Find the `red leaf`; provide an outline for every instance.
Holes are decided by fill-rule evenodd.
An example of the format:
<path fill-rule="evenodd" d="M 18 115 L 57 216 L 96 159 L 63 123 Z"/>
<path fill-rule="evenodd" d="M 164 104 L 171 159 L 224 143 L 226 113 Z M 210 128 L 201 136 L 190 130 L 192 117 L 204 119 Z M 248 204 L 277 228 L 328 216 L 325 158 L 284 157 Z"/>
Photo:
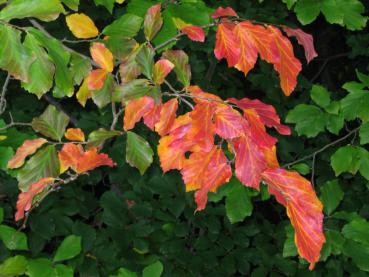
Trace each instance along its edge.
<path fill-rule="evenodd" d="M 240 113 L 229 106 L 228 105 L 218 104 L 216 109 L 214 118 L 215 126 L 215 132 L 221 137 L 225 139 L 231 139 L 242 136 L 245 132 L 245 128 L 247 128 L 247 124 L 246 120 L 242 117 Z"/>
<path fill-rule="evenodd" d="M 84 142 L 85 140 L 85 136 L 83 132 L 80 128 L 68 128 L 64 135 L 65 137 L 66 138 L 71 141 L 79 141 Z"/>
<path fill-rule="evenodd" d="M 107 47 L 102 43 L 96 42 L 95 44 L 94 42 L 90 49 L 91 56 L 96 63 L 103 69 L 109 72 L 112 72 L 114 67 L 113 55 Z"/>
<path fill-rule="evenodd" d="M 237 177 L 245 186 L 254 188 L 259 190 L 259 186 L 261 179 L 261 173 L 265 170 L 267 166 L 265 158 L 263 153 L 260 148 L 250 137 L 246 135 L 241 137 L 234 140 L 233 141 L 234 148 L 236 152 L 235 172 Z"/>
<path fill-rule="evenodd" d="M 232 98 L 227 100 L 231 101 L 229 102 L 236 104 L 240 108 L 244 110 L 251 109 L 255 110 L 263 124 L 269 127 L 274 127 L 280 134 L 285 135 L 290 135 L 291 131 L 289 127 L 280 123 L 280 119 L 276 112 L 275 108 L 271 105 L 266 104 L 257 99 L 253 100 L 246 98 L 239 100 Z"/>
<path fill-rule="evenodd" d="M 200 27 L 199 26 L 189 25 L 191 26 L 187 26 L 181 29 L 181 31 L 187 35 L 192 41 L 204 42 L 205 40 L 205 34 L 204 30 Z"/>
<path fill-rule="evenodd" d="M 154 131 L 154 127 L 157 122 L 159 122 L 160 118 L 161 108 L 162 110 L 162 105 L 160 102 L 159 104 L 155 104 L 151 110 L 146 113 L 143 117 L 144 117 L 144 124 L 149 128 Z"/>
<path fill-rule="evenodd" d="M 7 166 L 9 169 L 13 169 L 21 167 L 24 163 L 26 158 L 31 155 L 35 153 L 38 149 L 46 143 L 47 143 L 47 140 L 42 138 L 37 138 L 39 139 L 28 140 L 24 141 L 22 145 L 17 150 L 14 156 L 10 161 L 9 159 Z"/>
<path fill-rule="evenodd" d="M 83 155 L 83 149 L 81 145 L 79 145 L 71 143 L 64 144 L 64 145 L 60 152 L 58 153 L 60 164 L 60 173 L 64 172 L 70 168 L 76 169 L 78 162 L 81 158 Z"/>
<path fill-rule="evenodd" d="M 210 102 L 217 102 L 221 103 L 223 102 L 221 98 L 211 93 L 205 92 L 198 86 L 189 86 L 188 88 L 187 86 L 187 91 L 193 96 L 194 100 L 196 103 L 205 102 L 209 103 Z"/>
<path fill-rule="evenodd" d="M 218 7 L 215 12 L 212 13 L 211 16 L 214 19 L 221 17 L 228 17 L 226 16 L 234 17 L 238 17 L 237 13 L 230 7 L 222 8 L 224 7 Z"/>
<path fill-rule="evenodd" d="M 226 157 L 221 149 L 215 146 L 208 152 L 197 152 L 190 155 L 189 159 L 185 161 L 185 164 L 181 172 L 184 181 L 186 185 L 186 191 L 195 190 L 199 189 L 195 194 L 195 199 L 198 206 L 197 211 L 201 210 L 205 208 L 207 200 L 207 193 L 210 191 L 214 192 L 222 184 L 228 181 L 232 175 L 231 168 Z"/>
<path fill-rule="evenodd" d="M 297 83 L 297 77 L 301 69 L 301 64 L 299 60 L 295 58 L 292 45 L 288 38 L 284 37 L 279 29 L 272 26 L 268 26 L 267 29 L 273 34 L 272 38 L 279 52 L 280 58 L 278 62 L 273 62 L 275 70 L 279 73 L 281 87 L 285 95 L 289 96 L 295 88 Z"/>
<path fill-rule="evenodd" d="M 161 136 L 162 136 L 166 135 L 169 131 L 176 117 L 176 112 L 178 107 L 178 103 L 177 99 L 171 99 L 163 105 L 161 110 L 160 113 L 160 119 L 155 125 L 155 131 Z"/>
<path fill-rule="evenodd" d="M 152 98 L 148 96 L 145 96 L 129 101 L 125 108 L 124 121 L 124 130 L 127 131 L 133 128 L 134 128 L 135 124 L 140 121 L 142 117 L 153 109 L 155 104 L 153 98 Z"/>
<path fill-rule="evenodd" d="M 228 63 L 228 67 L 232 67 L 236 65 L 239 61 L 241 53 L 239 46 L 239 40 L 228 26 L 223 23 L 218 26 L 216 37 L 216 45 L 214 51 L 214 53 L 217 59 L 220 60 L 225 57 Z"/>
<path fill-rule="evenodd" d="M 97 90 L 101 89 L 104 85 L 105 80 L 107 75 L 107 71 L 104 69 L 94 69 L 96 70 L 92 70 L 87 77 L 87 86 L 89 90 Z"/>
<path fill-rule="evenodd" d="M 305 55 L 307 62 L 308 63 L 316 57 L 318 56 L 318 55 L 315 50 L 314 45 L 313 36 L 309 34 L 306 33 L 300 29 L 294 29 L 284 26 L 282 28 L 285 33 L 290 37 L 296 37 L 297 40 L 300 45 L 302 45 L 305 51 Z"/>
<path fill-rule="evenodd" d="M 15 216 L 15 220 L 18 221 L 23 218 L 24 218 L 24 212 L 29 211 L 32 205 L 33 199 L 36 195 L 42 192 L 46 187 L 54 182 L 54 178 L 50 177 L 47 177 L 42 179 L 35 183 L 30 186 L 27 192 L 22 192 L 18 195 L 18 199 L 16 204 L 16 208 L 17 210 Z"/>
<path fill-rule="evenodd" d="M 171 72 L 175 65 L 168 60 L 166 59 L 161 59 L 155 63 L 153 73 L 154 76 L 153 77 L 154 82 L 159 85 L 163 83 L 167 75 Z"/>
<path fill-rule="evenodd" d="M 310 264 L 309 270 L 312 270 L 319 259 L 320 253 L 322 246 L 325 241 L 322 224 L 323 224 L 322 204 L 317 197 L 309 181 L 304 178 L 295 172 L 290 172 L 279 168 L 274 169 L 269 169 L 262 173 L 262 178 L 269 184 L 268 189 L 271 194 L 275 195 L 277 201 L 286 207 L 288 216 L 295 230 L 295 242 L 300 256 L 306 259 Z"/>

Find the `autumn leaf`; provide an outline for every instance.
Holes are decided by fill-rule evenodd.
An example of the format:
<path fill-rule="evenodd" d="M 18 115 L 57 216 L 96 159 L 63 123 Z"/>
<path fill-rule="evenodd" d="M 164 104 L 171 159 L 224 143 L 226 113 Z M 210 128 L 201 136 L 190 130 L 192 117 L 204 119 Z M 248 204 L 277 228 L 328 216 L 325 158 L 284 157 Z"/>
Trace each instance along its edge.
<path fill-rule="evenodd" d="M 155 104 L 153 98 L 148 96 L 145 96 L 129 101 L 125 108 L 124 121 L 124 130 L 127 131 L 134 128 L 135 124 L 140 121 L 143 116 L 153 109 Z"/>
<path fill-rule="evenodd" d="M 154 131 L 155 125 L 157 123 L 160 121 L 160 115 L 162 107 L 163 106 L 162 103 L 157 103 L 159 104 L 155 104 L 147 113 L 143 115 L 144 120 L 144 124 L 150 129 Z"/>
<path fill-rule="evenodd" d="M 145 38 L 149 41 L 151 41 L 159 31 L 161 28 L 163 24 L 163 20 L 161 14 L 161 4 L 159 3 L 149 8 L 147 12 L 146 13 L 144 21 L 144 30 Z"/>
<path fill-rule="evenodd" d="M 86 103 L 89 98 L 91 98 L 91 92 L 88 87 L 88 78 L 86 77 L 83 82 L 81 86 L 79 88 L 76 94 L 76 97 L 79 103 L 84 107 L 85 107 Z M 93 84 L 90 85 L 94 86 Z"/>
<path fill-rule="evenodd" d="M 70 168 L 76 169 L 78 162 L 81 158 L 83 154 L 83 149 L 81 145 L 79 145 L 71 143 L 66 143 L 58 154 L 59 159 L 60 163 L 60 173 L 63 173 Z"/>
<path fill-rule="evenodd" d="M 174 64 L 169 61 L 170 60 L 165 59 L 161 59 L 155 63 L 153 73 L 153 80 L 155 84 L 159 85 L 163 83 L 166 77 L 172 70 L 174 68 Z"/>
<path fill-rule="evenodd" d="M 160 113 L 160 117 L 159 121 L 155 124 L 155 130 L 160 136 L 164 136 L 165 135 L 169 132 L 172 125 L 176 117 L 176 112 L 178 107 L 178 103 L 177 99 L 171 99 L 162 106 Z"/>
<path fill-rule="evenodd" d="M 214 117 L 215 129 L 216 134 L 225 139 L 231 139 L 242 136 L 245 132 L 245 128 L 247 128 L 247 123 L 240 113 L 229 106 L 221 104 L 217 106 Z"/>
<path fill-rule="evenodd" d="M 97 28 L 91 18 L 86 15 L 82 13 L 77 13 L 69 15 L 66 18 L 66 22 L 68 27 L 71 31 L 75 37 L 82 39 L 87 39 L 95 37 L 99 34 L 99 32 Z"/>
<path fill-rule="evenodd" d="M 85 136 L 83 132 L 80 128 L 71 128 L 67 129 L 64 135 L 66 139 L 70 140 L 71 141 L 79 141 L 84 142 L 85 140 Z"/>
<path fill-rule="evenodd" d="M 18 148 L 13 158 L 9 160 L 7 166 L 9 169 L 13 169 L 21 167 L 24 163 L 26 158 L 31 155 L 35 153 L 38 149 L 46 143 L 48 142 L 47 140 L 42 138 L 37 138 L 39 139 L 28 140 L 24 141 L 22 145 Z"/>
<path fill-rule="evenodd" d="M 94 69 L 96 70 L 92 70 L 87 77 L 86 81 L 87 83 L 87 89 L 90 90 L 100 90 L 104 85 L 108 72 L 104 69 Z"/>
<path fill-rule="evenodd" d="M 192 41 L 203 42 L 205 41 L 205 33 L 203 29 L 201 27 L 193 25 L 189 25 L 191 26 L 187 26 L 181 29 L 182 32 L 188 36 L 188 38 L 192 40 Z"/>
<path fill-rule="evenodd" d="M 297 173 L 278 168 L 274 169 L 268 169 L 262 173 L 262 178 L 267 182 L 269 192 L 276 197 L 276 200 L 281 204 L 286 207 L 288 216 L 295 230 L 295 242 L 300 256 L 306 259 L 310 264 L 309 270 L 312 270 L 319 259 L 321 248 L 325 241 L 323 230 L 323 220 L 322 205 L 316 195 L 310 182 Z"/>
<path fill-rule="evenodd" d="M 54 182 L 54 178 L 50 177 L 46 177 L 48 178 L 43 178 L 37 182 L 31 185 L 30 186 L 27 192 L 22 192 L 18 195 L 18 199 L 16 204 L 16 208 L 17 210 L 15 216 L 15 220 L 18 221 L 25 217 L 24 216 L 25 212 L 29 211 L 32 205 L 33 200 L 35 196 L 43 191 L 46 187 Z"/>
<path fill-rule="evenodd" d="M 224 7 L 218 7 L 211 15 L 212 18 L 215 19 L 221 17 L 238 17 L 237 13 L 230 7 L 222 8 Z"/>
<path fill-rule="evenodd" d="M 300 29 L 293 29 L 286 26 L 281 27 L 285 33 L 290 37 L 296 37 L 297 40 L 300 45 L 303 46 L 305 52 L 305 56 L 308 63 L 316 57 L 318 56 L 318 55 L 315 50 L 314 45 L 313 36 L 309 34 L 306 33 Z"/>
<path fill-rule="evenodd" d="M 236 65 L 239 61 L 241 53 L 239 46 L 238 48 L 239 43 L 238 39 L 229 27 L 225 23 L 221 23 L 223 24 L 218 25 L 216 36 L 216 43 L 214 53 L 217 59 L 220 60 L 224 58 L 228 61 L 228 67 L 232 67 Z"/>
<path fill-rule="evenodd" d="M 210 102 L 214 102 L 223 103 L 223 100 L 218 96 L 208 92 L 204 92 L 199 86 L 194 85 L 186 88 L 186 89 L 193 97 L 195 102 L 198 103 L 205 102 L 209 103 Z"/>
<path fill-rule="evenodd" d="M 91 45 L 90 52 L 91 56 L 96 63 L 103 69 L 109 72 L 112 72 L 114 67 L 113 55 L 107 47 L 102 43 L 95 42 L 92 46 Z"/>

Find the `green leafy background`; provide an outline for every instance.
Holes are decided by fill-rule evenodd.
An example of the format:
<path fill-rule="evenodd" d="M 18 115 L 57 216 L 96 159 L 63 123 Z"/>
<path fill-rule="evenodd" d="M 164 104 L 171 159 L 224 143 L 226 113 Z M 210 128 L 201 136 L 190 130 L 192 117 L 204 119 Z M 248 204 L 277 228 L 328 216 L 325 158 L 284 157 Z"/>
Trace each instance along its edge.
<path fill-rule="evenodd" d="M 282 119 L 294 129 L 291 137 L 278 137 L 278 155 L 282 165 L 298 171 L 313 182 L 318 195 L 324 204 L 324 230 L 327 240 L 322 250 L 321 259 L 313 272 L 309 272 L 307 263 L 298 258 L 293 239 L 293 231 L 282 207 L 269 195 L 263 185 L 260 192 L 243 187 L 235 178 L 209 197 L 209 204 L 204 211 L 196 213 L 192 193 L 185 193 L 183 182 L 177 172 L 161 173 L 156 153 L 153 157 L 154 162 L 143 175 L 126 162 L 126 137 L 109 140 L 104 149 L 118 164 L 117 168 L 96 170 L 48 196 L 30 216 L 26 229 L 19 232 L 13 218 L 18 189 L 16 180 L 6 173 L 5 164 L 25 139 L 33 138 L 34 134 L 27 128 L 12 128 L 0 134 L 8 138 L 0 141 L 0 261 L 0 276 L 107 276 L 302 276 L 367 276 L 369 269 L 369 153 L 367 149 L 369 141 L 369 33 L 365 27 L 369 9 L 368 2 L 356 0 L 307 0 L 211 1 L 186 0 L 182 1 L 165 1 L 164 26 L 154 41 L 156 46 L 177 33 L 171 17 L 179 17 L 194 24 L 203 25 L 209 22 L 209 12 L 220 6 L 231 6 L 244 18 L 302 28 L 314 36 L 314 42 L 319 56 L 309 64 L 304 64 L 296 90 L 289 98 L 284 97 L 279 87 L 279 80 L 271 66 L 260 61 L 247 77 L 215 59 L 212 53 L 214 45 L 214 33 L 210 31 L 204 44 L 194 43 L 184 39 L 176 44 L 176 48 L 185 49 L 189 56 L 194 84 L 223 97 L 256 98 L 275 106 Z M 7 94 L 7 109 L 17 121 L 28 122 L 42 113 L 47 105 L 45 92 L 51 89 L 59 104 L 76 119 L 77 126 L 89 132 L 102 128 L 109 129 L 112 117 L 104 99 L 97 100 L 100 110 L 91 102 L 83 109 L 70 97 L 90 67 L 82 58 L 63 49 L 58 41 L 49 39 L 34 28 L 29 29 L 25 40 L 7 25 L 0 23 L 0 39 L 18 47 L 0 47 L 0 67 L 10 71 L 15 70 L 32 77 L 41 68 L 55 70 L 55 83 L 50 82 L 50 76 L 46 76 L 33 86 L 11 80 Z M 158 1 L 140 0 L 128 0 L 121 6 L 111 0 L 80 1 L 63 0 L 67 12 L 78 9 L 93 18 L 100 30 L 128 12 L 138 17 L 126 18 L 104 32 L 114 36 L 119 25 L 131 19 L 139 23 L 147 8 Z M 159 137 L 140 124 L 131 135 L 130 144 L 146 144 L 145 139 L 154 149 Z M 56 38 L 73 40 L 62 14 L 59 19 L 42 25 Z M 33 1 L 34 5 L 28 14 L 42 20 L 50 20 L 35 6 L 50 7 L 57 13 L 63 9 L 52 1 Z M 12 4 L 20 6 L 11 12 L 0 11 L 0 20 L 6 20 L 24 12 L 21 0 L 14 0 Z M 151 152 L 145 161 L 138 161 L 133 151 L 129 160 L 144 172 L 151 158 Z M 88 56 L 88 43 L 64 44 Z M 293 39 L 296 56 L 304 62 L 303 49 Z M 8 114 L 3 112 L 0 121 L 0 128 L 10 121 Z M 34 51 L 24 52 L 21 43 L 28 45 Z M 28 18 L 16 22 L 29 26 Z M 126 31 L 133 36 L 138 31 L 134 28 Z M 23 58 L 10 63 L 9 56 Z M 6 80 L 5 72 L 1 71 L 1 84 Z"/>

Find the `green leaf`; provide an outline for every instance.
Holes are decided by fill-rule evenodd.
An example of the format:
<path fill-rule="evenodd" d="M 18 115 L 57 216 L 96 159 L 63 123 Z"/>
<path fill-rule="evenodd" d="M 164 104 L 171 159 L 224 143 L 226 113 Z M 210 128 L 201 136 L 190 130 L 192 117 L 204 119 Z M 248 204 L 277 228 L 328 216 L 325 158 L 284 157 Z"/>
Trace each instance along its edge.
<path fill-rule="evenodd" d="M 369 272 L 369 265 L 368 261 L 369 253 L 369 246 L 357 243 L 357 242 L 350 240 L 346 240 L 343 247 L 343 253 L 347 256 L 351 257 L 356 265 L 362 270 L 365 271 Z"/>
<path fill-rule="evenodd" d="M 299 135 L 305 135 L 308 137 L 314 137 L 324 130 L 326 123 L 326 117 L 324 112 L 319 108 L 313 105 L 299 104 L 293 109 L 289 112 L 286 118 L 286 123 L 295 123 L 296 125 L 295 129 Z"/>
<path fill-rule="evenodd" d="M 291 225 L 287 225 L 285 228 L 286 235 L 287 237 L 284 243 L 283 250 L 283 257 L 293 257 L 298 255 L 297 247 L 296 246 L 294 237 L 295 235 L 293 227 Z"/>
<path fill-rule="evenodd" d="M 182 83 L 184 87 L 186 87 L 190 85 L 191 77 L 191 69 L 189 64 L 189 60 L 188 56 L 184 51 L 180 50 L 168 50 L 163 53 L 163 57 L 171 62 L 175 65 L 174 70 L 176 74 L 178 81 Z"/>
<path fill-rule="evenodd" d="M 228 218 L 232 224 L 243 221 L 246 217 L 252 215 L 253 206 L 250 198 L 245 187 L 240 184 L 232 187 L 228 194 L 226 198 L 225 204 L 226 212 Z"/>
<path fill-rule="evenodd" d="M 22 83 L 23 88 L 32 93 L 36 95 L 40 99 L 42 95 L 49 91 L 53 85 L 53 79 L 55 71 L 55 67 L 45 50 L 41 46 L 38 41 L 33 35 L 28 33 L 26 37 L 23 45 L 27 47 L 36 55 L 37 59 L 29 66 L 29 82 Z"/>
<path fill-rule="evenodd" d="M 21 43 L 21 32 L 9 26 L 0 23 L 0 39 L 1 43 L 0 52 L 0 68 L 9 72 L 12 76 L 25 82 L 29 81 L 30 77 L 28 71 L 31 63 L 35 60 L 35 56 Z"/>
<path fill-rule="evenodd" d="M 92 99 L 97 106 L 101 109 L 103 108 L 110 103 L 111 103 L 112 99 L 112 94 L 115 88 L 115 83 L 114 78 L 111 74 L 107 74 L 103 87 L 99 90 L 92 91 Z"/>
<path fill-rule="evenodd" d="M 330 181 L 326 183 L 320 188 L 321 192 L 321 199 L 324 205 L 324 212 L 328 215 L 330 215 L 338 206 L 342 200 L 344 196 L 344 193 L 341 188 L 337 179 L 333 181 Z"/>
<path fill-rule="evenodd" d="M 362 124 L 360 128 L 359 134 L 360 138 L 360 143 L 361 145 L 366 144 L 368 144 L 369 142 L 369 122 L 365 122 L 367 123 Z"/>
<path fill-rule="evenodd" d="M 8 258 L 1 264 L 0 265 L 0 276 L 5 277 L 21 276 L 25 273 L 27 265 L 27 260 L 24 256 L 16 255 L 16 256 Z"/>
<path fill-rule="evenodd" d="M 0 208 L 0 224 L 3 222 L 4 218 L 4 210 L 1 206 Z"/>
<path fill-rule="evenodd" d="M 46 277 L 55 276 L 54 274 L 54 270 L 51 261 L 47 259 L 43 258 L 41 258 L 37 259 L 29 260 L 28 264 L 27 269 L 26 275 L 30 277 Z"/>
<path fill-rule="evenodd" d="M 320 259 L 322 261 L 326 261 L 329 256 L 333 254 L 334 255 L 339 255 L 342 253 L 343 245 L 345 241 L 343 237 L 340 232 L 333 230 L 329 230 L 325 232 L 326 242 L 323 246 Z"/>
<path fill-rule="evenodd" d="M 335 172 L 336 176 L 337 176 L 344 172 L 349 172 L 353 174 L 356 174 L 360 167 L 361 159 L 361 155 L 357 147 L 349 145 L 340 148 L 332 155 L 331 160 L 331 165 Z"/>
<path fill-rule="evenodd" d="M 362 83 L 367 87 L 369 87 L 369 75 L 366 75 L 362 73 L 357 70 L 356 69 L 356 73 L 357 77 L 361 82 Z"/>
<path fill-rule="evenodd" d="M 341 114 L 339 115 L 327 114 L 327 118 L 326 127 L 331 133 L 338 135 L 340 131 L 344 126 L 344 118 Z"/>
<path fill-rule="evenodd" d="M 27 191 L 30 185 L 36 182 L 45 177 L 57 177 L 60 172 L 60 168 L 58 156 L 54 145 L 50 145 L 40 150 L 26 162 L 25 166 L 20 169 L 17 174 L 18 185 L 20 190 Z"/>
<path fill-rule="evenodd" d="M 311 92 L 311 97 L 314 102 L 318 105 L 323 108 L 328 107 L 331 102 L 330 98 L 330 94 L 326 88 L 320 85 L 313 85 Z"/>
<path fill-rule="evenodd" d="M 73 79 L 72 72 L 69 70 L 68 65 L 70 61 L 71 56 L 70 52 L 66 51 L 60 41 L 56 39 L 48 37 L 38 30 L 34 28 L 28 28 L 28 32 L 32 34 L 47 51 L 50 57 L 55 65 L 55 86 L 53 91 L 53 95 L 58 98 L 66 96 L 70 97 L 74 94 Z"/>
<path fill-rule="evenodd" d="M 13 148 L 9 147 L 1 147 L 0 145 L 0 169 L 6 171 L 7 169 L 7 164 L 9 160 L 13 157 L 14 153 L 14 152 Z"/>
<path fill-rule="evenodd" d="M 364 85 L 360 83 L 352 82 L 346 84 L 342 87 L 350 93 L 347 96 L 341 100 L 341 108 L 345 119 L 349 120 L 353 120 L 359 118 L 365 122 L 369 120 L 369 91 L 363 89 Z"/>
<path fill-rule="evenodd" d="M 127 37 L 131 38 L 137 35 L 141 27 L 143 19 L 142 18 L 132 14 L 127 13 L 120 17 L 111 24 L 105 27 L 102 33 L 108 36 L 117 37 Z"/>
<path fill-rule="evenodd" d="M 156 262 L 148 266 L 143 269 L 143 277 L 160 277 L 163 271 L 163 266 L 161 262 L 159 261 Z"/>
<path fill-rule="evenodd" d="M 136 273 L 124 268 L 120 268 L 118 272 L 119 273 L 115 275 L 111 275 L 108 277 L 137 277 L 137 274 Z"/>
<path fill-rule="evenodd" d="M 98 6 L 100 5 L 105 7 L 111 14 L 112 12 L 114 7 L 115 1 L 116 0 L 94 0 L 95 4 Z"/>
<path fill-rule="evenodd" d="M 56 262 L 67 260 L 71 259 L 78 255 L 81 251 L 81 236 L 69 235 L 70 236 L 66 237 L 56 251 L 53 261 Z"/>
<path fill-rule="evenodd" d="M 113 94 L 113 101 L 118 102 L 127 101 L 138 98 L 142 96 L 146 95 L 154 88 L 150 84 L 149 80 L 145 79 L 136 79 L 123 85 L 117 87 Z"/>
<path fill-rule="evenodd" d="M 283 3 L 286 3 L 288 9 L 291 9 L 294 4 L 295 4 L 297 0 L 282 0 Z"/>
<path fill-rule="evenodd" d="M 66 12 L 63 7 L 59 0 L 26 0 L 28 1 L 20 0 L 12 0 L 5 8 L 1 10 L 0 15 L 0 20 L 8 21 L 12 19 L 16 18 L 20 19 L 28 17 L 35 17 L 41 20 L 46 21 L 52 21 L 56 19 L 60 13 Z"/>
<path fill-rule="evenodd" d="M 143 0 L 130 0 L 127 6 L 127 12 L 138 16 L 143 18 L 145 15 L 148 9 L 156 3 L 159 1 Z"/>
<path fill-rule="evenodd" d="M 70 70 L 74 80 L 74 84 L 79 85 L 81 84 L 84 79 L 89 73 L 92 69 L 91 61 L 89 59 L 85 59 L 78 55 L 74 53 L 71 54 L 70 66 Z"/>
<path fill-rule="evenodd" d="M 300 164 L 296 164 L 292 166 L 292 169 L 298 171 L 300 174 L 305 175 L 309 174 L 310 172 L 310 168 L 307 164 L 303 163 L 298 163 Z"/>
<path fill-rule="evenodd" d="M 320 12 L 321 6 L 321 1 L 311 0 L 299 0 L 296 5 L 294 10 L 296 13 L 298 20 L 304 25 L 308 24 L 312 22 L 316 19 Z"/>
<path fill-rule="evenodd" d="M 139 65 L 141 68 L 142 73 L 149 79 L 152 79 L 153 75 L 154 58 L 155 54 L 154 50 L 150 47 L 147 45 L 143 45 L 141 49 L 136 56 L 136 61 Z"/>
<path fill-rule="evenodd" d="M 70 267 L 62 264 L 59 264 L 55 266 L 54 271 L 55 277 L 72 277 L 74 276 L 74 272 L 73 268 Z"/>
<path fill-rule="evenodd" d="M 78 7 L 80 2 L 80 0 L 62 0 L 63 3 L 67 6 L 74 11 L 78 11 Z"/>
<path fill-rule="evenodd" d="M 57 141 L 61 141 L 61 140 L 64 135 L 66 128 L 69 123 L 69 117 L 64 113 L 60 111 L 53 105 L 49 105 L 43 113 L 42 115 L 32 120 L 32 127 L 36 132 L 40 133 L 45 136 Z"/>
<path fill-rule="evenodd" d="M 148 142 L 143 138 L 133 132 L 129 131 L 127 134 L 126 157 L 127 162 L 132 166 L 138 168 L 142 176 L 153 161 L 153 151 L 150 146 Z"/>
<path fill-rule="evenodd" d="M 28 250 L 27 239 L 26 235 L 25 234 L 5 225 L 0 225 L 0 237 L 3 242 L 8 249 L 11 250 Z"/>
<path fill-rule="evenodd" d="M 359 243 L 369 246 L 369 222 L 363 219 L 356 219 L 345 225 L 342 230 L 342 234 L 348 239 L 350 239 Z"/>
<path fill-rule="evenodd" d="M 87 146 L 90 147 L 95 147 L 100 148 L 105 142 L 108 139 L 121 135 L 122 133 L 118 131 L 112 131 L 101 128 L 97 130 L 90 133 L 88 137 L 88 142 Z"/>

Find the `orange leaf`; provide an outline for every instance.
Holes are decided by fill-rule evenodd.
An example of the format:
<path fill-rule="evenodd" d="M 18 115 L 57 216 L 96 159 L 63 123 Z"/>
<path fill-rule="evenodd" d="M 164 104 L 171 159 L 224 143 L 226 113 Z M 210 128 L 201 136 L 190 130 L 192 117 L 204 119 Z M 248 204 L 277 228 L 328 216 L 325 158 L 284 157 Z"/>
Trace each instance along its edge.
<path fill-rule="evenodd" d="M 264 156 L 265 156 L 265 160 L 268 168 L 276 168 L 280 167 L 279 164 L 276 153 L 276 146 L 274 145 L 273 147 L 269 148 L 262 148 Z"/>
<path fill-rule="evenodd" d="M 195 194 L 195 199 L 198 206 L 197 211 L 204 209 L 207 201 L 207 193 L 210 191 L 214 192 L 222 184 L 228 181 L 232 175 L 231 168 L 226 157 L 221 149 L 215 146 L 214 145 L 210 152 L 206 152 L 202 151 L 191 154 L 188 160 L 187 159 L 181 172 L 184 181 L 186 185 L 186 191 L 194 190 L 198 190 Z"/>
<path fill-rule="evenodd" d="M 84 142 L 85 140 L 85 136 L 83 132 L 80 128 L 68 128 L 64 135 L 65 137 L 66 138 L 71 141 L 79 141 Z"/>
<path fill-rule="evenodd" d="M 42 138 L 37 138 L 39 139 L 28 140 L 24 141 L 22 145 L 17 149 L 16 153 L 12 159 L 8 161 L 7 167 L 10 169 L 13 169 L 21 167 L 24 163 L 26 158 L 31 155 L 35 153 L 38 149 L 46 143 L 47 143 L 47 140 Z"/>
<path fill-rule="evenodd" d="M 221 104 L 217 106 L 215 113 L 214 119 L 215 125 L 215 132 L 221 137 L 225 139 L 232 139 L 243 135 L 245 131 L 247 124 L 246 120 L 242 117 L 240 113 L 229 106 Z"/>
<path fill-rule="evenodd" d="M 248 136 L 243 136 L 232 141 L 236 152 L 235 171 L 237 177 L 245 186 L 254 188 L 259 190 L 259 186 L 261 179 L 261 174 L 266 168 L 267 164 L 263 153 L 258 145 Z"/>
<path fill-rule="evenodd" d="M 325 241 L 322 224 L 323 224 L 322 204 L 317 197 L 310 182 L 295 172 L 291 172 L 278 168 L 273 169 L 269 169 L 262 173 L 262 178 L 269 184 L 268 189 L 271 194 L 275 195 L 277 201 L 286 207 L 288 216 L 295 230 L 295 242 L 300 256 L 306 259 L 310 264 L 309 270 L 312 270 L 319 259 L 321 248 Z"/>
<path fill-rule="evenodd" d="M 166 59 L 161 59 L 155 63 L 153 73 L 153 77 L 154 83 L 158 84 L 159 85 L 163 83 L 167 75 L 171 72 L 175 65 L 168 60 Z"/>
<path fill-rule="evenodd" d="M 96 63 L 103 69 L 104 69 L 109 72 L 112 72 L 114 67 L 113 56 L 109 49 L 102 43 L 100 43 L 96 42 L 95 44 L 94 42 L 90 49 L 91 56 Z"/>
<path fill-rule="evenodd" d="M 86 82 L 87 80 L 87 86 L 88 90 L 97 90 L 101 89 L 104 85 L 105 80 L 107 76 L 107 71 L 104 69 L 94 69 L 96 70 L 92 70 L 87 77 Z"/>
<path fill-rule="evenodd" d="M 230 7 L 222 8 L 224 7 L 218 7 L 215 12 L 212 13 L 211 16 L 214 19 L 221 17 L 229 17 L 227 16 L 234 17 L 238 17 L 237 13 Z"/>
<path fill-rule="evenodd" d="M 83 149 L 81 145 L 79 145 L 71 143 L 64 144 L 64 145 L 60 152 L 58 153 L 60 164 L 60 173 L 62 173 L 71 168 L 75 170 L 77 166 L 78 162 L 81 158 L 83 154 Z"/>
<path fill-rule="evenodd" d="M 228 67 L 232 67 L 236 65 L 239 61 L 241 53 L 239 46 L 239 40 L 232 31 L 226 24 L 222 23 L 218 27 L 216 35 L 216 43 L 214 53 L 217 59 L 220 60 L 224 57 L 228 63 Z"/>
<path fill-rule="evenodd" d="M 308 63 L 316 57 L 318 56 L 318 55 L 315 50 L 314 46 L 313 37 L 312 35 L 306 33 L 300 29 L 293 29 L 285 26 L 281 29 L 290 37 L 296 37 L 297 40 L 299 44 L 303 46 L 305 52 L 305 56 Z"/>
<path fill-rule="evenodd" d="M 95 37 L 99 34 L 99 32 L 97 28 L 91 18 L 86 15 L 82 13 L 77 13 L 69 15 L 66 18 L 66 22 L 68 27 L 71 31 L 75 37 L 82 39 L 87 39 Z"/>
<path fill-rule="evenodd" d="M 153 99 L 151 97 L 147 96 L 143 96 L 143 97 L 129 101 L 130 102 L 126 105 L 124 117 L 124 130 L 127 131 L 133 128 L 134 128 L 135 124 L 141 120 L 141 118 L 153 108 L 155 104 Z"/>
<path fill-rule="evenodd" d="M 214 102 L 223 102 L 221 98 L 211 93 L 205 92 L 198 86 L 188 86 L 186 90 L 191 93 L 191 94 L 194 98 L 194 100 L 196 103 L 213 101 Z"/>
<path fill-rule="evenodd" d="M 272 38 L 279 52 L 280 58 L 278 62 L 273 62 L 275 70 L 279 73 L 281 87 L 285 95 L 289 96 L 295 88 L 297 84 L 297 77 L 301 69 L 301 64 L 299 60 L 294 56 L 293 48 L 291 43 L 288 38 L 284 37 L 279 29 L 272 26 L 268 26 L 267 29 L 273 34 Z"/>
<path fill-rule="evenodd" d="M 143 116 L 145 125 L 152 130 L 154 130 L 155 125 L 160 119 L 160 115 L 162 107 L 162 103 L 158 103 L 160 104 L 155 104 L 151 110 L 150 110 Z"/>
<path fill-rule="evenodd" d="M 192 41 L 204 42 L 205 40 L 205 33 L 203 29 L 201 27 L 193 25 L 189 25 L 191 26 L 187 26 L 181 29 L 181 31 L 187 35 Z"/>
<path fill-rule="evenodd" d="M 160 136 L 164 136 L 165 135 L 169 132 L 172 125 L 176 117 L 176 112 L 178 107 L 178 103 L 177 99 L 171 99 L 163 105 L 161 110 L 160 113 L 160 119 L 155 125 L 155 130 Z"/>
<path fill-rule="evenodd" d="M 15 220 L 18 221 L 23 218 L 24 218 L 24 212 L 29 211 L 32 205 L 33 199 L 36 195 L 42 192 L 46 187 L 54 182 L 54 178 L 50 177 L 47 177 L 42 179 L 35 183 L 31 185 L 30 186 L 27 192 L 22 192 L 18 195 L 18 199 L 16 204 L 16 208 L 17 210 L 15 216 Z"/>

